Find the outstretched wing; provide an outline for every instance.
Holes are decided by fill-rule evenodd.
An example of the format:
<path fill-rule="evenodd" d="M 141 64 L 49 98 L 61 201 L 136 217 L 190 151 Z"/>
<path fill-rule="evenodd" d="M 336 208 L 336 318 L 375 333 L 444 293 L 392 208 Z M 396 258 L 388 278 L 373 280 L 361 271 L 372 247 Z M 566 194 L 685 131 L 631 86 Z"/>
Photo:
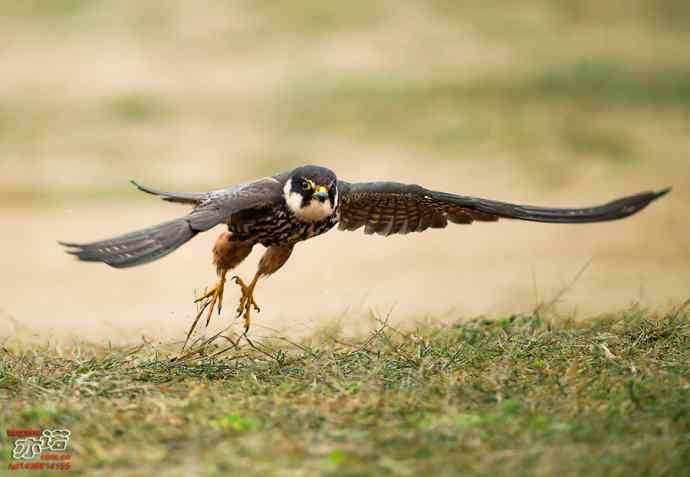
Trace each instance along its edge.
<path fill-rule="evenodd" d="M 496 221 L 503 218 L 552 223 L 582 223 L 599 222 L 620 219 L 637 213 L 653 201 L 669 192 L 671 188 L 655 192 L 646 192 L 612 201 L 606 204 L 587 208 L 553 208 L 519 205 L 429 190 L 420 186 L 389 182 L 349 183 L 339 180 L 340 210 L 339 228 L 343 230 L 354 230 L 364 227 L 364 233 L 386 235 L 423 231 L 429 228 L 444 228 L 449 223 L 468 224 L 474 221 Z"/>
<path fill-rule="evenodd" d="M 168 192 L 155 189 L 141 184 L 131 179 L 129 182 L 142 192 L 161 197 L 165 201 L 198 205 L 210 195 L 206 192 Z"/>
<path fill-rule="evenodd" d="M 187 215 L 167 222 L 112 238 L 89 243 L 77 243 L 59 242 L 68 248 L 67 252 L 74 255 L 82 261 L 101 262 L 117 268 L 124 268 L 143 264 L 161 258 L 170 253 L 199 233 L 222 223 L 228 223 L 234 214 L 275 204 L 282 198 L 282 189 L 279 182 L 272 178 L 266 178 L 234 187 L 205 193 L 175 193 L 158 191 L 134 183 L 140 190 L 160 196 L 169 201 L 194 204 L 195 208 Z"/>

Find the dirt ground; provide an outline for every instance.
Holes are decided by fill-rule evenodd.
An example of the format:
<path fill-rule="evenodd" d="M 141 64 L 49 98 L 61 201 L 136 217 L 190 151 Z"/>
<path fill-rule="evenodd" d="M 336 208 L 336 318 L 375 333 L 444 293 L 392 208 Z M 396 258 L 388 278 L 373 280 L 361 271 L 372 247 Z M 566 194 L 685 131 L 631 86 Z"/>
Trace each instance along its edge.
<path fill-rule="evenodd" d="M 256 294 L 263 311 L 254 318 L 253 333 L 259 335 L 277 330 L 290 336 L 306 335 L 337 322 L 346 332 L 355 332 L 368 324 L 369 313 L 391 314 L 394 323 L 434 316 L 449 320 L 480 315 L 496 315 L 530 310 L 539 303 L 553 299 L 589 261 L 586 270 L 560 301 L 560 309 L 581 318 L 619 308 L 637 300 L 644 306 L 661 307 L 687 298 L 690 274 L 687 243 L 675 232 L 671 210 L 675 199 L 671 196 L 627 221 L 584 226 L 562 226 L 504 221 L 498 223 L 460 226 L 402 237 L 365 236 L 362 232 L 335 231 L 299 245 L 290 261 L 279 273 L 260 284 Z M 15 233 L 3 237 L 2 267 L 12 273 L 5 275 L 0 289 L 1 335 L 73 336 L 104 341 L 132 341 L 143 335 L 150 339 L 182 339 L 194 313 L 193 292 L 213 283 L 215 273 L 210 263 L 210 248 L 221 227 L 202 235 L 166 259 L 134 269 L 116 270 L 100 264 L 79 263 L 64 253 L 55 240 L 92 240 L 116 234 L 175 216 L 180 206 L 151 203 L 29 210 L 15 208 L 3 210 L 3 223 Z M 233 311 L 240 293 L 230 284 L 221 318 L 214 318 L 210 331 L 235 322 Z M 262 249 L 259 245 L 237 272 L 246 279 L 253 273 Z M 607 195 L 592 194 L 605 201 Z"/>

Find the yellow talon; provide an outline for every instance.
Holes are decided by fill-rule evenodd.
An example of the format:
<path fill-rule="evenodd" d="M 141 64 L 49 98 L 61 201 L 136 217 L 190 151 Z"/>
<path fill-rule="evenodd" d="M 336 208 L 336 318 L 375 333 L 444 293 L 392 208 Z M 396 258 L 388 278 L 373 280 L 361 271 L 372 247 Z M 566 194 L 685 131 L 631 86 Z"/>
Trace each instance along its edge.
<path fill-rule="evenodd" d="M 192 334 L 196 328 L 198 322 L 205 310 L 208 308 L 208 311 L 206 319 L 206 326 L 208 326 L 215 306 L 220 316 L 221 311 L 225 284 L 226 281 L 225 274 L 222 274 L 220 280 L 214 287 L 207 291 L 201 296 L 195 299 L 194 303 L 201 303 L 196 316 L 188 332 L 182 348 L 184 350 Z"/>
<path fill-rule="evenodd" d="M 243 315 L 244 321 L 245 334 L 249 329 L 251 318 L 251 311 L 252 307 L 258 312 L 260 312 L 260 308 L 257 304 L 253 296 L 253 292 L 257 281 L 257 277 L 248 285 L 238 276 L 233 276 L 232 279 L 240 286 L 242 293 L 237 311 L 237 318 Z"/>
<path fill-rule="evenodd" d="M 215 306 L 219 315 L 221 314 L 225 283 L 226 279 L 223 275 L 216 285 L 200 297 L 193 301 L 196 303 L 203 301 L 199 315 L 199 317 L 208 306 L 208 312 L 206 322 L 206 326 L 208 326 Z"/>

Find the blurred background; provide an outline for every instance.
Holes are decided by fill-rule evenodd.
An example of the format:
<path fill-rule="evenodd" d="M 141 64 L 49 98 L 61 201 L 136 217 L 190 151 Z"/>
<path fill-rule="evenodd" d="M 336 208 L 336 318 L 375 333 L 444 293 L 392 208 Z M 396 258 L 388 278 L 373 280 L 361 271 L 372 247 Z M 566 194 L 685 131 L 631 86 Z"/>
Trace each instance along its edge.
<path fill-rule="evenodd" d="M 380 238 L 336 231 L 298 246 L 290 262 L 276 275 L 258 286 L 256 297 L 263 310 L 254 320 L 254 335 L 272 333 L 307 334 L 333 323 L 349 331 L 366 324 L 370 312 L 389 314 L 395 323 L 430 318 L 445 320 L 528 311 L 554 298 L 589 261 L 586 271 L 558 302 L 559 309 L 580 319 L 635 303 L 660 309 L 690 297 L 690 3 L 682 0 L 480 1 L 225 1 L 3 0 L 0 4 L 0 204 L 3 231 L 0 241 L 0 336 L 37 335 L 74 336 L 99 340 L 130 341 L 141 336 L 181 340 L 194 314 L 193 293 L 216 281 L 209 252 L 220 228 L 198 238 L 164 260 L 140 268 L 124 270 L 74 262 L 54 241 L 91 241 L 156 223 L 185 213 L 185 209 L 142 195 L 127 184 L 132 177 L 152 186 L 176 191 L 215 189 L 308 163 L 330 166 L 346 180 L 392 179 L 460 193 L 522 203 L 575 206 L 596 204 L 625 194 L 672 185 L 675 192 L 638 216 L 622 222 L 584 226 L 561 226 L 506 222 L 461 226 L 404 237 Z M 224 314 L 212 326 L 231 325 L 239 292 L 231 286 L 226 293 Z M 261 246 L 237 271 L 246 278 L 253 274 Z M 321 281 L 307 288 L 303 278 L 316 272 Z"/>

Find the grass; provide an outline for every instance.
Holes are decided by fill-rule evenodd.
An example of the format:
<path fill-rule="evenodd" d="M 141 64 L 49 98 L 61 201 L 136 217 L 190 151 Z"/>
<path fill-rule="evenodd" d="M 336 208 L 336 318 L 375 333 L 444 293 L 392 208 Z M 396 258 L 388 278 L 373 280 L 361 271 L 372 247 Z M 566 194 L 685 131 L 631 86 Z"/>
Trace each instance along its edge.
<path fill-rule="evenodd" d="M 108 470 L 109 475 L 227 475 L 458 475 L 681 475 L 690 463 L 690 313 L 682 308 L 660 315 L 634 307 L 619 313 L 582 322 L 552 316 L 544 311 L 489 320 L 480 319 L 448 325 L 425 323 L 402 331 L 383 319 L 376 320 L 373 332 L 356 340 L 325 331 L 296 344 L 280 336 L 242 344 L 218 339 L 184 359 L 172 360 L 180 345 L 143 343 L 130 349 L 86 344 L 32 346 L 7 341 L 0 350 L 1 435 L 7 427 L 65 427 L 71 429 L 76 474 Z"/>

